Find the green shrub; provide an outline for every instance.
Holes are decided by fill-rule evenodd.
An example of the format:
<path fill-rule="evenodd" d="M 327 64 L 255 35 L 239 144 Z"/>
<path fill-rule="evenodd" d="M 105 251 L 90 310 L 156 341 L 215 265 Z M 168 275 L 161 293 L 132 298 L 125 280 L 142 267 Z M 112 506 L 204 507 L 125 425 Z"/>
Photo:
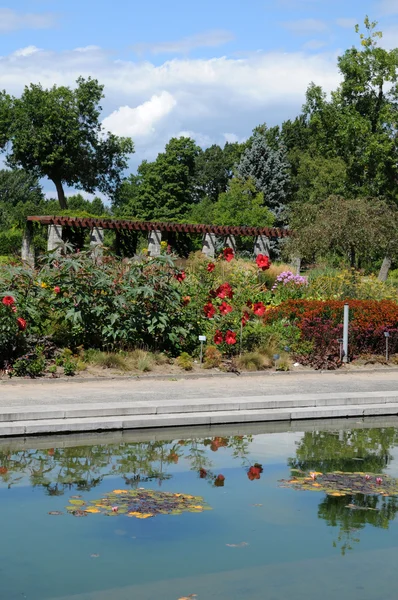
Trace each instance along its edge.
<path fill-rule="evenodd" d="M 18 313 L 15 313 L 17 307 L 12 296 L 0 294 L 0 368 L 6 363 L 10 363 L 14 357 L 22 352 L 25 344 L 25 337 L 23 331 L 19 329 L 17 318 Z"/>
<path fill-rule="evenodd" d="M 0 255 L 19 255 L 21 251 L 23 232 L 20 230 L 11 229 L 6 231 L 0 231 Z"/>
<path fill-rule="evenodd" d="M 33 352 L 23 356 L 17 360 L 13 364 L 13 372 L 12 372 L 14 376 L 23 377 L 28 376 L 32 378 L 40 377 L 44 374 L 46 366 L 46 361 L 41 347 L 39 347 Z"/>
<path fill-rule="evenodd" d="M 77 368 L 77 363 L 71 359 L 67 359 L 64 363 L 63 367 L 64 369 L 64 375 L 69 376 L 73 376 L 76 374 Z"/>
<path fill-rule="evenodd" d="M 176 359 L 176 364 L 181 368 L 186 371 L 189 371 L 193 369 L 193 359 L 188 353 L 184 352 Z"/>

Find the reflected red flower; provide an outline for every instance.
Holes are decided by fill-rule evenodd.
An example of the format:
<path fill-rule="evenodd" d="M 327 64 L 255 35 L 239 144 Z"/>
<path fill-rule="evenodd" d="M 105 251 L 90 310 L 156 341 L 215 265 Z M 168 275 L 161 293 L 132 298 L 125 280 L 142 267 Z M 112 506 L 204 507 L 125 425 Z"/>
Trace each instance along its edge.
<path fill-rule="evenodd" d="M 254 314 L 258 316 L 262 316 L 265 314 L 266 310 L 266 308 L 262 301 L 261 302 L 255 303 L 253 309 Z"/>
<path fill-rule="evenodd" d="M 259 480 L 263 471 L 263 469 L 261 465 L 257 463 L 254 464 L 254 465 L 249 468 L 247 475 L 250 481 L 257 480 Z"/>
<path fill-rule="evenodd" d="M 224 487 L 225 477 L 221 474 L 220 474 L 215 478 L 214 485 L 217 487 Z"/>
<path fill-rule="evenodd" d="M 256 259 L 257 266 L 262 270 L 264 271 L 270 268 L 271 264 L 269 257 L 265 255 L 259 254 Z"/>
<path fill-rule="evenodd" d="M 8 469 L 7 468 L 2 466 L 1 468 L 0 466 L 0 475 L 4 475 L 8 473 Z"/>
<path fill-rule="evenodd" d="M 207 270 L 209 273 L 213 272 L 215 268 L 215 264 L 211 262 L 207 264 Z"/>
<path fill-rule="evenodd" d="M 221 331 L 219 330 L 217 330 L 214 336 L 214 343 L 217 345 L 221 344 L 223 341 L 223 335 Z"/>
<path fill-rule="evenodd" d="M 236 337 L 236 333 L 231 331 L 232 330 L 228 330 L 225 336 L 225 342 L 229 345 L 233 345 L 237 343 Z"/>
<path fill-rule="evenodd" d="M 183 271 L 180 272 L 175 274 L 174 277 L 179 283 L 180 283 L 185 280 L 186 276 L 186 273 Z"/>
<path fill-rule="evenodd" d="M 179 458 L 178 454 L 174 452 L 171 452 L 168 458 L 169 461 L 174 463 L 177 464 L 178 464 Z"/>
<path fill-rule="evenodd" d="M 232 299 L 234 294 L 233 293 L 232 287 L 228 283 L 224 283 L 217 288 L 216 293 L 217 297 L 221 299 L 228 298 Z"/>
<path fill-rule="evenodd" d="M 206 478 L 207 474 L 207 471 L 205 469 L 201 468 L 199 471 L 199 475 L 201 479 L 202 479 Z"/>
<path fill-rule="evenodd" d="M 204 312 L 206 317 L 210 319 L 213 318 L 216 312 L 216 310 L 212 303 L 210 302 L 203 306 Z"/>
<path fill-rule="evenodd" d="M 15 299 L 11 296 L 4 296 L 2 300 L 2 304 L 6 306 L 11 306 L 15 304 Z"/>
<path fill-rule="evenodd" d="M 227 303 L 228 302 L 223 301 L 219 308 L 220 313 L 225 316 L 227 314 L 231 312 L 232 312 L 233 308 L 232 306 Z"/>
<path fill-rule="evenodd" d="M 232 261 L 234 258 L 234 253 L 232 248 L 228 247 L 223 250 L 223 255 L 224 259 L 228 262 Z"/>
<path fill-rule="evenodd" d="M 50 456 L 54 456 L 54 452 L 55 452 L 54 448 L 50 448 L 49 450 L 48 448 L 47 454 Z"/>
<path fill-rule="evenodd" d="M 17 320 L 18 326 L 21 331 L 25 331 L 27 327 L 27 322 L 22 317 L 18 317 Z"/>

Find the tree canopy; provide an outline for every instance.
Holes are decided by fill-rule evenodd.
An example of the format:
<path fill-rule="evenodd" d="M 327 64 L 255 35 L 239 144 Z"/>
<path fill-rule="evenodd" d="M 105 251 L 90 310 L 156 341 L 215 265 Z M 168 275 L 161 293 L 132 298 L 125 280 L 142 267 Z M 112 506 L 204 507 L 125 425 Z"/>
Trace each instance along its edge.
<path fill-rule="evenodd" d="M 47 177 L 55 184 L 61 209 L 67 208 L 67 202 L 64 191 L 64 184 L 92 193 L 99 190 L 111 196 L 120 184 L 122 172 L 127 166 L 127 158 L 134 150 L 133 142 L 128 138 L 120 138 L 112 134 L 103 132 L 99 118 L 101 111 L 100 101 L 103 97 L 103 87 L 96 80 L 79 78 L 75 89 L 63 86 L 44 89 L 40 84 L 32 84 L 26 88 L 20 98 L 11 97 L 5 92 L 0 93 L 0 144 L 7 157 L 7 164 L 13 168 L 21 168 L 37 178 Z"/>

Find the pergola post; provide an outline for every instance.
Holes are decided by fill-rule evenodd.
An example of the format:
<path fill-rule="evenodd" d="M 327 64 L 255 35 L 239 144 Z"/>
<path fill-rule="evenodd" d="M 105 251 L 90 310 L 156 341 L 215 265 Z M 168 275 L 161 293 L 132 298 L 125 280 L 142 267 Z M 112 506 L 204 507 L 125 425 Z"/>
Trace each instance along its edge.
<path fill-rule="evenodd" d="M 230 234 L 225 237 L 224 245 L 227 247 L 231 248 L 233 251 L 235 255 L 236 253 L 236 239 L 234 235 Z"/>
<path fill-rule="evenodd" d="M 261 255 L 270 256 L 270 240 L 267 236 L 263 235 L 259 235 L 255 240 L 254 249 L 254 254 L 256 257 L 261 254 Z"/>
<path fill-rule="evenodd" d="M 210 258 L 214 258 L 215 257 L 216 247 L 216 243 L 217 239 L 216 234 L 210 233 L 206 233 L 203 237 L 203 242 L 202 251 L 206 256 Z"/>
<path fill-rule="evenodd" d="M 49 252 L 57 250 L 60 251 L 60 247 L 63 241 L 62 238 L 62 225 L 52 225 L 54 224 L 48 226 L 48 231 L 47 250 Z"/>
<path fill-rule="evenodd" d="M 22 245 L 21 254 L 22 261 L 31 266 L 34 267 L 35 261 L 35 253 L 33 243 L 33 224 L 28 221 L 26 225 L 22 241 Z"/>
<path fill-rule="evenodd" d="M 148 238 L 148 256 L 153 257 L 158 257 L 161 253 L 161 246 L 162 234 L 160 230 L 150 231 Z"/>

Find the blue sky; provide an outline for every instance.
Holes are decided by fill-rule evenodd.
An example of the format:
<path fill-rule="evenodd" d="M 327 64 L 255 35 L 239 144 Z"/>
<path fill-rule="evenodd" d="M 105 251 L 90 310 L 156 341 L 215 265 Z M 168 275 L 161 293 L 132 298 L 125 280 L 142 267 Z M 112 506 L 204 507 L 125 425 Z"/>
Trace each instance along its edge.
<path fill-rule="evenodd" d="M 136 153 L 131 163 L 132 168 L 144 158 L 152 159 L 173 135 L 191 135 L 203 146 L 246 138 L 256 125 L 264 122 L 273 125 L 296 115 L 301 107 L 308 84 L 313 80 L 329 91 L 339 84 L 335 58 L 346 48 L 356 43 L 354 23 L 362 23 L 366 14 L 377 21 L 385 35 L 382 43 L 389 48 L 398 46 L 398 0 L 209 0 L 112 0 L 7 0 L 0 5 L 0 87 L 18 95 L 26 83 L 41 82 L 45 87 L 53 84 L 72 85 L 79 75 L 97 77 L 105 86 L 106 99 L 103 103 L 104 128 L 121 135 L 131 135 L 136 143 Z"/>

